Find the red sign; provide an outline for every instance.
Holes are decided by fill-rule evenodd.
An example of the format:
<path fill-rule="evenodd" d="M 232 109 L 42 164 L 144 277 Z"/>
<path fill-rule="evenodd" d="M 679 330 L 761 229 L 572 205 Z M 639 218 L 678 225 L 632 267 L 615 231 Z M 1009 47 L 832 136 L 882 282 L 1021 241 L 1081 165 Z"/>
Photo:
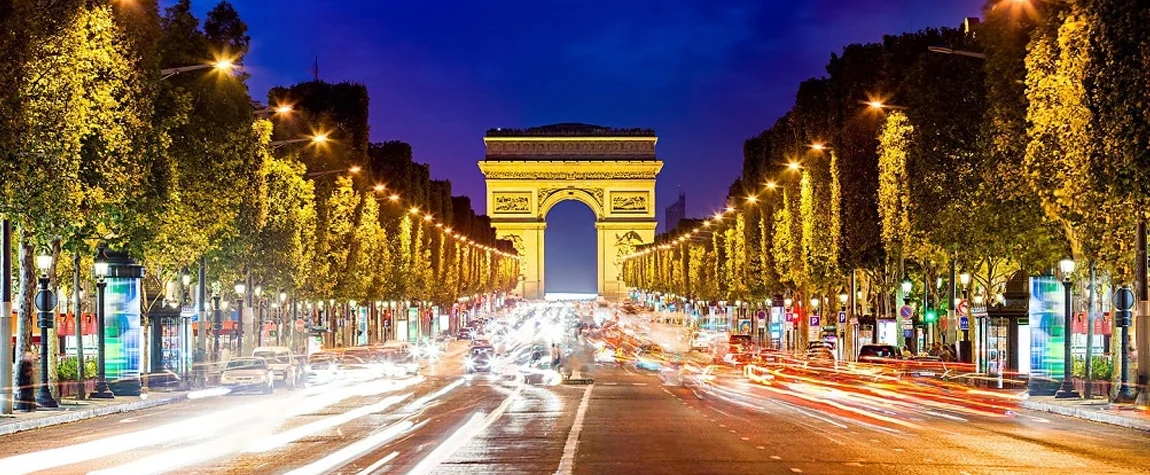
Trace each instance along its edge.
<path fill-rule="evenodd" d="M 305 321 L 302 319 L 297 319 L 295 322 L 295 328 L 297 332 L 303 332 L 305 329 Z"/>
<path fill-rule="evenodd" d="M 1112 320 L 1108 312 L 1095 318 L 1093 332 L 1096 335 L 1111 335 Z M 1079 312 L 1074 315 L 1072 319 L 1072 332 L 1075 334 L 1087 334 L 1088 317 L 1085 313 Z"/>

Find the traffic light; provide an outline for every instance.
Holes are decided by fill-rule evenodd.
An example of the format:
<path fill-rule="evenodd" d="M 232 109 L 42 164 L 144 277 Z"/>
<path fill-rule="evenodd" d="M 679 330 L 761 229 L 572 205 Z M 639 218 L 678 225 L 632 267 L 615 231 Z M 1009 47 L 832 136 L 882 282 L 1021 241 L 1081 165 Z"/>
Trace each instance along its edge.
<path fill-rule="evenodd" d="M 925 313 L 925 322 L 929 323 L 933 323 L 937 321 L 937 311 L 934 309 L 927 309 Z"/>

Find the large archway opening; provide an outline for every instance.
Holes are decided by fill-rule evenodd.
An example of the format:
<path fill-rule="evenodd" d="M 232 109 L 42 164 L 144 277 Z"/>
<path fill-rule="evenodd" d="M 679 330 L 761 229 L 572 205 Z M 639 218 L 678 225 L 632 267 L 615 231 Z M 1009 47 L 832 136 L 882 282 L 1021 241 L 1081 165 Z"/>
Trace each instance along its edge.
<path fill-rule="evenodd" d="M 546 223 L 544 257 L 545 261 L 544 294 L 597 294 L 597 234 L 595 226 L 596 217 L 593 211 L 584 203 L 574 200 L 568 200 L 556 204 L 545 214 Z"/>

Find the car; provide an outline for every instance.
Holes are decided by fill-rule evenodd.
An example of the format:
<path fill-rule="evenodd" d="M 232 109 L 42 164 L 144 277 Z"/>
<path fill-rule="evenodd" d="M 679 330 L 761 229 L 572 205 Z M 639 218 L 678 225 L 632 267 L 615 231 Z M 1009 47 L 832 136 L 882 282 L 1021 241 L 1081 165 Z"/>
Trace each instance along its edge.
<path fill-rule="evenodd" d="M 291 348 L 284 346 L 265 346 L 263 347 L 256 347 L 253 351 L 252 356 L 265 359 L 272 370 L 276 383 L 289 388 L 296 388 L 303 378 L 302 374 L 303 372 L 299 366 Z"/>
<path fill-rule="evenodd" d="M 494 364 L 495 356 L 495 352 L 492 346 L 488 345 L 486 346 L 474 346 L 469 349 L 468 355 L 465 359 L 465 371 L 469 374 L 477 372 L 490 372 Z"/>
<path fill-rule="evenodd" d="M 491 346 L 491 344 L 487 339 L 483 339 L 477 338 L 470 341 L 470 347 L 485 346 Z"/>
<path fill-rule="evenodd" d="M 783 361 L 784 355 L 777 349 L 762 349 L 755 356 L 756 360 L 761 363 L 778 363 Z"/>
<path fill-rule="evenodd" d="M 607 364 L 612 364 L 617 363 L 616 350 L 608 345 L 606 345 L 597 351 L 594 356 L 594 360 L 596 363 Z"/>
<path fill-rule="evenodd" d="M 636 353 L 634 362 L 636 369 L 640 369 L 654 371 L 660 371 L 666 358 L 662 348 L 656 345 L 645 346 L 646 348 L 641 347 Z"/>
<path fill-rule="evenodd" d="M 457 340 L 470 340 L 472 337 L 472 332 L 470 328 L 465 327 L 458 330 L 457 335 Z"/>
<path fill-rule="evenodd" d="M 340 372 L 340 355 L 329 352 L 318 352 L 309 356 L 307 362 L 307 370 L 305 374 L 306 383 L 310 385 L 329 383 L 339 378 Z"/>
<path fill-rule="evenodd" d="M 343 351 L 343 356 L 352 356 L 357 358 L 368 364 L 381 363 L 379 352 L 372 348 L 368 347 L 354 347 L 352 348 L 348 348 Z"/>
<path fill-rule="evenodd" d="M 895 346 L 887 344 L 865 344 L 860 347 L 857 359 L 859 362 L 875 364 L 888 364 L 901 357 L 901 353 Z"/>
<path fill-rule="evenodd" d="M 805 358 L 812 360 L 829 360 L 834 361 L 836 357 L 832 347 L 826 346 L 819 346 L 809 346 L 805 353 Z"/>
<path fill-rule="evenodd" d="M 338 365 L 338 377 L 344 377 L 356 379 L 369 379 L 384 375 L 383 374 L 381 365 L 372 364 L 356 356 L 344 354 L 340 359 Z"/>
<path fill-rule="evenodd" d="M 753 346 L 753 340 L 751 335 L 747 334 L 731 334 L 728 339 L 728 344 L 733 347 L 738 347 L 738 350 L 732 352 L 742 352 L 749 351 Z"/>
<path fill-rule="evenodd" d="M 384 376 L 392 377 L 407 376 L 411 376 L 417 374 L 419 370 L 419 365 L 415 362 L 414 355 L 408 352 L 392 348 L 382 348 L 381 351 L 382 368 Z"/>
<path fill-rule="evenodd" d="M 728 364 L 737 367 L 741 367 L 751 363 L 754 361 L 755 355 L 751 353 L 729 353 L 724 357 L 724 361 Z"/>
<path fill-rule="evenodd" d="M 933 378 L 944 377 L 947 372 L 946 364 L 938 356 L 913 356 L 902 361 L 899 368 L 904 375 L 915 378 Z"/>
<path fill-rule="evenodd" d="M 271 394 L 274 390 L 274 372 L 264 358 L 248 357 L 242 357 L 228 360 L 220 377 L 221 385 L 230 389 L 234 392 L 251 389 L 259 390 L 265 394 Z"/>

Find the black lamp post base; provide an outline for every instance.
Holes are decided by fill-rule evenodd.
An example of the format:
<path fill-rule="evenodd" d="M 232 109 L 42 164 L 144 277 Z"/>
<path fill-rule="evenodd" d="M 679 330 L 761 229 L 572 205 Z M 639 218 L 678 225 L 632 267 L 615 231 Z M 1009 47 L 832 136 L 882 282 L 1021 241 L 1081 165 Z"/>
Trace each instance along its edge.
<path fill-rule="evenodd" d="M 56 408 L 60 406 L 52 396 L 46 385 L 42 385 L 39 390 L 36 397 L 36 404 L 41 407 L 48 408 Z"/>
<path fill-rule="evenodd" d="M 87 396 L 92 399 L 114 399 L 115 397 L 114 393 L 110 389 L 105 381 L 98 381 L 92 393 Z"/>
<path fill-rule="evenodd" d="M 1081 394 L 1076 390 L 1071 387 L 1071 388 L 1060 387 L 1054 396 L 1057 399 L 1061 399 L 1082 398 Z"/>
<path fill-rule="evenodd" d="M 1113 401 L 1113 402 L 1118 403 L 1131 403 L 1135 401 L 1136 397 L 1136 393 L 1131 386 L 1127 385 L 1121 385 L 1118 390 Z"/>

